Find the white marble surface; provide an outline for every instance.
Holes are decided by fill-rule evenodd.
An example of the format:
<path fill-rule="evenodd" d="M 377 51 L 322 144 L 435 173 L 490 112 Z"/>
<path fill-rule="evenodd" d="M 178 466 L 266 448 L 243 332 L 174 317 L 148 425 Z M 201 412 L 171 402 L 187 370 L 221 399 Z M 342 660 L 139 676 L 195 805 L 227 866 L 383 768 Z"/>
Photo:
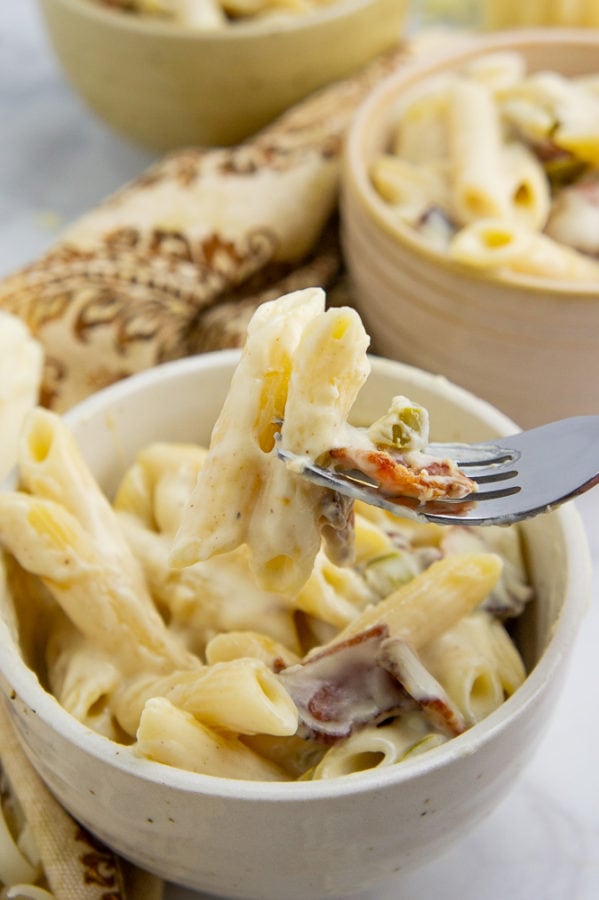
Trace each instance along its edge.
<path fill-rule="evenodd" d="M 593 900 L 599 896 L 599 711 L 599 489 L 577 502 L 585 523 L 595 565 L 593 596 L 560 701 L 544 741 L 509 797 L 472 835 L 422 869 L 386 887 L 359 896 L 364 900 L 426 900 L 439 896 L 449 900 Z M 61 227 L 140 171 L 152 160 L 152 154 L 124 143 L 90 115 L 65 84 L 42 33 L 34 0 L 2 0 L 0 17 L 0 276 L 34 257 L 52 242 Z M 168 889 L 168 900 L 198 900 L 202 896 L 174 887 Z M 588 374 L 596 379 L 599 400 L 599 371 Z"/>

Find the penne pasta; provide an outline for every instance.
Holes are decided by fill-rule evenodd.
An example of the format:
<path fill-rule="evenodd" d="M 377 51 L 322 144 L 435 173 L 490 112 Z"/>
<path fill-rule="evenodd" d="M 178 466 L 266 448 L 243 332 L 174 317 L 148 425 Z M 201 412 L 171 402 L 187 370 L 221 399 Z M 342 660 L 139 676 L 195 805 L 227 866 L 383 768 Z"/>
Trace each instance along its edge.
<path fill-rule="evenodd" d="M 84 635 L 117 657 L 124 667 L 138 666 L 141 660 L 150 668 L 161 668 L 176 661 L 180 665 L 191 664 L 179 642 L 168 632 L 138 577 L 132 581 L 120 565 L 120 561 L 103 555 L 96 541 L 86 532 L 75 517 L 56 502 L 20 492 L 0 493 L 0 541 L 27 571 L 39 576 L 59 604 Z"/>
<path fill-rule="evenodd" d="M 527 72 L 523 55 L 513 52 L 483 54 L 449 75 L 432 77 L 418 87 L 397 112 L 397 121 L 391 125 L 395 135 L 371 164 L 371 184 L 388 207 L 389 221 L 409 228 L 433 251 L 462 265 L 510 279 L 517 275 L 567 282 L 596 282 L 599 277 L 596 186 L 599 175 L 599 97 L 595 76 L 574 79 L 552 71 Z M 431 142 L 441 148 L 438 156 L 429 152 Z"/>
<path fill-rule="evenodd" d="M 588 180 L 564 189 L 554 204 L 545 230 L 548 237 L 560 244 L 565 245 L 596 259 L 599 253 L 599 204 L 596 199 L 598 181 Z"/>
<path fill-rule="evenodd" d="M 338 442 L 340 433 L 345 428 L 350 409 L 369 372 L 366 354 L 368 339 L 357 313 L 349 308 L 331 309 L 306 324 L 293 357 L 281 428 L 280 448 L 313 459 L 319 458 Z M 310 577 L 321 542 L 321 508 L 324 492 L 280 464 L 271 445 L 269 463 L 261 490 L 257 497 L 248 531 L 248 543 L 252 551 L 252 569 L 259 583 L 270 589 L 296 594 Z"/>
<path fill-rule="evenodd" d="M 509 185 L 504 172 L 501 129 L 499 116 L 490 92 L 484 85 L 477 82 L 458 78 L 452 82 L 449 94 L 450 154 L 451 163 L 450 178 L 451 201 L 449 211 L 460 224 L 465 225 L 484 217 L 507 218 L 509 214 Z"/>
<path fill-rule="evenodd" d="M 449 244 L 448 255 L 458 262 L 484 270 L 508 270 L 528 255 L 534 239 L 534 234 L 529 230 L 519 227 L 512 221 L 494 218 L 482 218 L 459 230 Z"/>
<path fill-rule="evenodd" d="M 498 677 L 488 643 L 486 631 L 487 621 L 479 619 L 473 614 L 464 618 L 454 626 L 423 649 L 422 658 L 426 667 L 442 685 L 465 718 L 467 724 L 471 725 L 490 714 L 503 702 L 504 697 L 502 685 Z M 485 643 L 481 648 L 481 636 Z"/>
<path fill-rule="evenodd" d="M 58 415 L 38 407 L 27 416 L 21 436 L 18 460 L 22 489 L 32 495 L 58 504 L 78 521 L 82 530 L 91 536 L 103 553 L 113 559 L 135 579 L 139 577 L 139 569 L 118 528 L 112 507 L 101 491 L 83 459 L 71 434 Z"/>
<path fill-rule="evenodd" d="M 429 671 L 438 679 L 465 718 L 468 725 L 472 725 L 486 717 L 503 703 L 505 697 L 510 695 L 523 681 L 525 676 L 524 667 L 518 654 L 501 624 L 485 611 L 479 611 L 466 616 L 423 649 L 422 658 Z"/>
<path fill-rule="evenodd" d="M 532 596 L 532 588 L 528 582 L 519 530 L 495 526 L 488 526 L 483 529 L 455 528 L 446 530 L 441 540 L 440 549 L 443 555 L 460 554 L 466 552 L 494 552 L 500 556 L 503 564 L 500 578 L 485 599 L 482 605 L 501 620 L 520 615 Z"/>
<path fill-rule="evenodd" d="M 534 233 L 528 245 L 526 252 L 521 255 L 516 255 L 512 260 L 509 267 L 511 271 L 533 276 L 562 281 L 581 281 L 596 282 L 599 278 L 599 262 L 569 247 L 555 241 L 548 236 Z"/>
<path fill-rule="evenodd" d="M 491 219 L 481 220 L 462 230 L 455 236 L 450 245 L 450 256 L 457 261 L 484 269 L 494 270 L 501 269 L 510 272 L 558 280 L 595 281 L 599 278 L 599 263 L 573 249 L 557 242 L 547 236 L 510 223 Z"/>
<path fill-rule="evenodd" d="M 470 61 L 464 67 L 464 74 L 471 79 L 484 84 L 496 95 L 502 95 L 507 90 L 520 84 L 526 75 L 526 67 L 525 62 L 521 54 L 509 51 L 486 53 Z"/>
<path fill-rule="evenodd" d="M 335 641 L 343 640 L 378 625 L 384 625 L 390 635 L 400 637 L 417 649 L 423 646 L 445 631 L 482 602 L 498 581 L 502 567 L 501 557 L 492 553 L 480 553 L 449 556 L 434 563 L 426 570 L 376 605 L 367 607 L 365 611 L 340 632 Z"/>
<path fill-rule="evenodd" d="M 326 556 L 323 551 L 319 551 L 312 573 L 306 583 L 296 596 L 294 602 L 298 609 L 322 621 L 341 628 L 350 623 L 373 598 L 372 592 L 361 576 L 353 568 L 335 566 Z"/>
<path fill-rule="evenodd" d="M 114 704 L 114 713 L 122 728 L 129 734 L 135 734 L 145 702 L 154 697 L 165 697 L 178 707 L 191 713 L 204 724 L 239 734 L 261 733 L 279 735 L 294 734 L 297 728 L 297 712 L 286 691 L 275 675 L 260 659 L 250 657 L 215 663 L 191 671 L 173 672 L 160 678 L 146 673 L 124 685 L 117 693 Z"/>
<path fill-rule="evenodd" d="M 2 885 L 13 886 L 28 883 L 30 884 L 39 880 L 41 874 L 39 865 L 32 862 L 19 844 L 14 838 L 5 816 L 2 805 L 0 805 L 0 891 Z"/>
<path fill-rule="evenodd" d="M 414 223 L 432 206 L 447 206 L 449 196 L 447 166 L 427 165 L 411 163 L 396 155 L 386 154 L 377 158 L 373 164 L 371 172 L 371 180 L 380 195 L 408 222 Z"/>
<path fill-rule="evenodd" d="M 502 623 L 493 617 L 488 620 L 488 638 L 490 645 L 490 650 L 495 664 L 497 676 L 501 684 L 505 697 L 511 696 L 524 681 L 526 676 L 525 668 L 519 652 Z"/>
<path fill-rule="evenodd" d="M 285 773 L 275 764 L 259 756 L 241 742 L 237 736 L 221 733 L 202 724 L 191 714 L 178 708 L 164 698 L 155 698 L 148 701 L 141 716 L 135 748 L 139 754 L 149 759 L 182 769 L 220 777 L 250 780 L 271 781 L 285 780 Z"/>
<path fill-rule="evenodd" d="M 206 660 L 209 665 L 244 658 L 260 659 L 268 668 L 274 671 L 299 662 L 299 657 L 286 646 L 259 632 L 251 631 L 229 631 L 218 634 L 206 645 Z"/>
<path fill-rule="evenodd" d="M 439 78 L 418 93 L 403 110 L 397 123 L 391 145 L 393 154 L 411 164 L 420 165 L 436 164 L 446 162 L 449 157 L 448 91 L 449 79 Z"/>
<path fill-rule="evenodd" d="M 251 734 L 259 732 L 264 734 L 285 735 L 294 734 L 297 728 L 297 710 L 280 682 L 269 668 L 258 658 L 241 658 L 211 665 L 197 678 L 187 674 L 182 682 L 171 689 L 168 696 L 176 705 L 193 712 L 196 717 L 208 724 L 234 732 Z"/>
<path fill-rule="evenodd" d="M 47 664 L 51 690 L 65 709 L 90 728 L 114 740 L 119 740 L 123 737 L 115 723 L 111 708 L 111 698 L 122 680 L 122 673 L 112 659 L 111 654 L 83 636 L 69 621 L 65 620 L 61 626 L 52 632 L 47 649 Z"/>
<path fill-rule="evenodd" d="M 146 448 L 138 454 L 135 464 L 131 466 L 120 484 L 113 504 L 115 509 L 132 514 L 141 519 L 149 527 L 161 532 L 174 535 L 180 526 L 184 508 L 207 454 L 207 449 L 195 445 L 183 444 L 163 444 L 157 443 Z"/>
<path fill-rule="evenodd" d="M 324 310 L 324 293 L 315 289 L 307 294 L 303 292 L 288 295 L 281 304 L 267 303 L 259 307 L 250 324 L 242 358 L 233 378 L 230 391 L 213 431 L 209 453 L 188 504 L 173 547 L 171 564 L 182 567 L 234 549 L 246 541 L 255 506 L 268 466 L 268 455 L 273 449 L 277 424 L 284 416 L 291 365 L 291 357 L 296 350 L 304 325 Z"/>
<path fill-rule="evenodd" d="M 547 222 L 551 207 L 550 187 L 542 167 L 535 155 L 521 144 L 514 142 L 505 146 L 504 159 L 506 175 L 509 185 L 510 218 L 534 231 L 542 231 Z"/>
<path fill-rule="evenodd" d="M 433 731 L 417 716 L 406 716 L 402 721 L 381 727 L 369 726 L 351 735 L 347 740 L 332 747 L 315 767 L 311 776 L 312 780 L 328 779 L 355 774 L 369 769 L 385 767 L 398 764 L 408 756 L 427 750 L 444 743 L 447 739 L 444 735 Z"/>

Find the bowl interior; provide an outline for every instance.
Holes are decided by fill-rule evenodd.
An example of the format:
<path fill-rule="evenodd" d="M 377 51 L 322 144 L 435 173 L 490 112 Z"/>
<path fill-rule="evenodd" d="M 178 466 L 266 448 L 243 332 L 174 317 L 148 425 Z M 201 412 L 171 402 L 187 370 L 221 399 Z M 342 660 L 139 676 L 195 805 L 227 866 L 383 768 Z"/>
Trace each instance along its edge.
<path fill-rule="evenodd" d="M 288 31 L 300 31 L 313 28 L 316 23 L 342 17 L 371 4 L 373 0 L 340 0 L 315 7 L 299 15 L 279 16 L 257 15 L 238 20 L 229 27 L 206 31 L 190 28 L 157 16 L 149 15 L 131 14 L 86 0 L 42 0 L 43 4 L 61 6 L 75 14 L 100 24 L 144 35 L 163 36 L 167 38 L 194 38 L 200 42 L 207 38 L 210 41 L 229 41 L 249 37 L 254 34 L 279 34 Z M 398 0 L 399 5 L 403 5 L 403 0 Z"/>

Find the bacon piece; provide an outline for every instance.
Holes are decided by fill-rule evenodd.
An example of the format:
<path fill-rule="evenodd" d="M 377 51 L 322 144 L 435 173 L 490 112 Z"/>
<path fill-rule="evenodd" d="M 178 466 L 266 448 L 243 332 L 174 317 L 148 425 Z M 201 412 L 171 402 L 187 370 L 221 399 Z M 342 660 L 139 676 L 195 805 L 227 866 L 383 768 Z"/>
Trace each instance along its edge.
<path fill-rule="evenodd" d="M 381 492 L 391 498 L 404 497 L 415 499 L 422 503 L 434 500 L 452 498 L 464 498 L 478 490 L 476 483 L 463 474 L 452 460 L 438 459 L 415 450 L 405 454 L 395 454 L 386 450 L 342 447 L 331 449 L 328 455 L 339 470 L 356 471 L 360 472 L 380 485 Z"/>
<path fill-rule="evenodd" d="M 415 652 L 404 640 L 389 638 L 387 626 L 377 625 L 347 639 L 331 645 L 302 662 L 281 671 L 279 676 L 297 706 L 300 720 L 298 736 L 326 743 L 333 743 L 348 736 L 357 727 L 367 724 L 377 724 L 391 717 L 421 708 L 434 728 L 453 737 L 465 729 L 464 720 L 443 689 L 423 665 Z"/>
<path fill-rule="evenodd" d="M 352 565 L 355 556 L 354 529 L 355 520 L 354 511 L 354 503 L 352 499 L 335 491 L 324 490 L 320 503 L 320 530 L 326 545 L 327 555 L 332 562 L 340 566 Z"/>
<path fill-rule="evenodd" d="M 388 671 L 377 664 L 377 652 L 382 640 L 387 636 L 387 627 L 379 625 L 332 645 L 302 663 L 283 670 L 279 675 L 298 708 L 300 719 L 299 735 L 330 743 L 348 736 L 356 725 L 376 722 L 401 711 L 416 708 L 415 702 L 408 696 L 399 683 Z"/>
<path fill-rule="evenodd" d="M 439 683 L 424 666 L 415 650 L 405 640 L 398 638 L 389 638 L 381 644 L 379 655 L 380 664 L 396 677 L 410 696 L 414 699 L 426 714 L 432 725 L 439 730 L 451 736 L 459 735 L 465 730 L 466 724 L 462 715 Z"/>

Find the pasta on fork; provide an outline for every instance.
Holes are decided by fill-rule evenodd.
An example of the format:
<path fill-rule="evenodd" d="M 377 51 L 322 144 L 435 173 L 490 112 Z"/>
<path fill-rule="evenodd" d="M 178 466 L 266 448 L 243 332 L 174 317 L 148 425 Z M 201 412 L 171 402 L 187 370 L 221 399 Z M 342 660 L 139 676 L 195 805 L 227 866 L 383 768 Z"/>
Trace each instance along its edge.
<path fill-rule="evenodd" d="M 335 561 L 344 562 L 351 552 L 351 506 L 344 497 L 297 478 L 302 459 L 327 462 L 376 477 L 390 496 L 404 495 L 421 501 L 443 497 L 465 497 L 477 488 L 453 463 L 429 458 L 423 453 L 428 437 L 427 413 L 404 398 L 395 397 L 387 414 L 365 431 L 347 424 L 350 411 L 370 369 L 367 357 L 368 338 L 357 313 L 350 308 L 326 309 L 322 289 L 296 292 L 260 308 L 252 319 L 244 352 L 220 416 L 213 431 L 211 444 L 175 541 L 171 562 L 182 567 L 233 549 L 245 542 L 251 551 L 251 569 L 259 584 L 270 589 L 297 593 L 309 578 L 323 535 L 329 554 Z M 301 461 L 282 466 L 275 450 L 276 435 L 280 429 L 280 448 Z"/>
<path fill-rule="evenodd" d="M 262 305 L 250 324 L 247 342 L 207 448 L 164 441 L 142 448 L 125 473 L 111 503 L 102 493 L 62 419 L 41 408 L 30 413 L 20 440 L 18 489 L 0 494 L 0 544 L 4 551 L 3 571 L 14 602 L 23 651 L 43 682 L 72 715 L 130 753 L 200 773 L 228 778 L 284 780 L 338 777 L 372 766 L 392 765 L 451 739 L 496 709 L 522 682 L 526 670 L 505 624 L 520 613 L 531 596 L 516 528 L 476 530 L 422 523 L 339 497 L 329 489 L 309 483 L 297 472 L 303 458 L 386 476 L 388 490 L 407 493 L 414 499 L 468 494 L 472 484 L 451 464 L 440 465 L 427 455 L 428 413 L 402 395 L 392 398 L 388 412 L 364 428 L 350 424 L 353 404 L 369 373 L 368 338 L 357 313 L 349 308 L 326 309 L 323 291 L 310 288 Z M 33 608 L 46 632 L 33 636 L 25 625 Z M 288 465 L 277 456 L 281 445 L 297 459 Z"/>

